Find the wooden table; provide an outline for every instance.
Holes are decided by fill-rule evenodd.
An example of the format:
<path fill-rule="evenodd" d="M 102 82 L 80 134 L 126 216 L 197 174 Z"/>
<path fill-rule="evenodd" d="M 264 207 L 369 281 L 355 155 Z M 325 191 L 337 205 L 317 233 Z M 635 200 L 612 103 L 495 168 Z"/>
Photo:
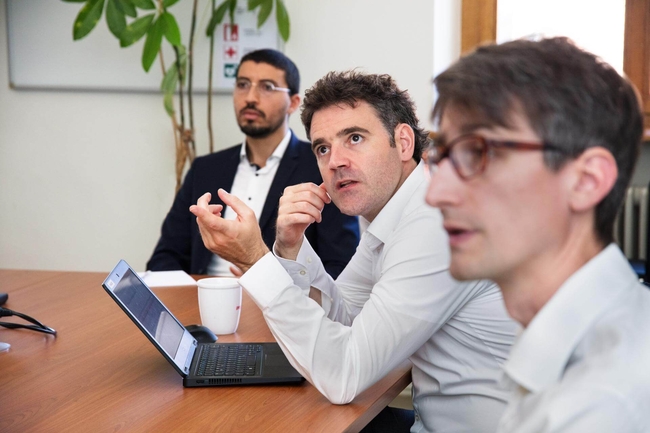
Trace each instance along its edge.
<path fill-rule="evenodd" d="M 101 288 L 106 273 L 0 270 L 0 292 L 9 292 L 9 300 L 5 307 L 31 316 L 59 331 L 57 337 L 26 330 L 11 330 L 0 327 L 0 341 L 11 343 L 10 351 L 0 354 L 0 432 L 122 431 L 133 432 L 183 431 L 254 432 L 323 432 L 358 431 L 410 383 L 410 365 L 407 361 L 348 405 L 334 406 L 307 382 L 301 385 L 192 388 L 183 388 L 181 377 Z M 200 323 L 196 287 L 158 288 L 156 293 L 183 324 Z M 248 296 L 244 294 L 241 320 L 237 334 L 220 337 L 220 341 L 274 341 L 260 311 Z M 1 320 L 15 321 L 13 317 Z"/>

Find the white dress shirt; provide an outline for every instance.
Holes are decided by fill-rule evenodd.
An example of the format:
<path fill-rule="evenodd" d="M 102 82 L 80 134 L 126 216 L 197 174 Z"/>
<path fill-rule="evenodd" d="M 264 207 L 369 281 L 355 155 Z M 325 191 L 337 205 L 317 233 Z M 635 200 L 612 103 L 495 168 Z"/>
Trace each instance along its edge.
<path fill-rule="evenodd" d="M 240 160 L 230 193 L 241 199 L 249 207 L 253 210 L 258 222 L 260 218 L 266 199 L 282 158 L 290 142 L 291 134 L 289 130 L 266 162 L 265 166 L 260 168 L 250 163 L 246 150 L 246 140 L 242 143 L 240 154 Z M 231 263 L 214 254 L 208 266 L 208 275 L 232 276 L 230 269 Z M 237 216 L 232 207 L 226 207 L 223 217 L 228 220 L 234 220 Z"/>
<path fill-rule="evenodd" d="M 413 394 L 416 417 L 412 432 L 493 432 L 507 400 L 507 392 L 498 386 L 502 373 L 501 368 L 519 327 L 507 317 L 500 292 L 492 282 L 458 283 L 448 274 L 449 250 L 440 212 L 424 203 L 427 183 L 421 163 L 385 206 L 364 233 L 356 253 L 336 281 L 332 280 L 308 242 L 304 240 L 296 262 L 278 259 L 270 253 L 257 263 L 239 280 L 262 310 L 269 327 L 296 369 L 334 404 L 347 403 L 408 357 L 412 361 Z M 320 289 L 326 304 L 323 308 L 307 296 L 310 285 Z"/>
<path fill-rule="evenodd" d="M 618 247 L 612 243 L 569 278 L 538 313 L 516 342 L 505 368 L 507 380 L 516 390 L 499 426 L 499 432 L 528 432 L 605 433 L 650 432 L 650 292 L 643 286 Z"/>

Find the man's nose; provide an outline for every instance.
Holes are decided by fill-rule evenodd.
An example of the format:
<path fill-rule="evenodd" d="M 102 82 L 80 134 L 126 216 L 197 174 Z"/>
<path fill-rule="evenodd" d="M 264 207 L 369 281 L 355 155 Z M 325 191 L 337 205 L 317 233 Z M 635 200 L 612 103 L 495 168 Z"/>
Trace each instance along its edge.
<path fill-rule="evenodd" d="M 426 196 L 426 202 L 431 206 L 440 208 L 458 203 L 460 197 L 457 185 L 462 181 L 458 176 L 453 168 L 448 158 L 442 160 L 432 171 L 429 185 Z"/>
<path fill-rule="evenodd" d="M 246 102 L 251 102 L 255 103 L 259 102 L 259 93 L 256 85 L 251 85 L 246 94 Z"/>
<path fill-rule="evenodd" d="M 330 169 L 335 169 L 348 166 L 349 164 L 349 158 L 347 149 L 342 146 L 333 145 L 330 149 L 329 166 Z"/>

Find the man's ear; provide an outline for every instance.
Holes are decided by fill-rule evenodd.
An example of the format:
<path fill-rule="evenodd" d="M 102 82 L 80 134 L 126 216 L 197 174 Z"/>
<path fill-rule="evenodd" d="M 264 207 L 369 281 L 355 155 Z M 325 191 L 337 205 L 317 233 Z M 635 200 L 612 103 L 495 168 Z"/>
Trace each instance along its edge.
<path fill-rule="evenodd" d="M 287 111 L 289 115 L 296 111 L 299 108 L 301 99 L 299 94 L 295 94 L 291 96 L 290 97 L 290 105 L 288 110 Z"/>
<path fill-rule="evenodd" d="M 396 146 L 400 152 L 402 163 L 412 159 L 414 151 L 415 143 L 415 135 L 413 129 L 408 125 L 404 123 L 401 123 L 396 126 L 395 130 L 394 135 Z"/>
<path fill-rule="evenodd" d="M 575 175 L 571 193 L 571 208 L 575 211 L 579 212 L 595 208 L 613 188 L 618 175 L 618 169 L 614 156 L 606 149 L 602 147 L 592 147 L 587 149 L 575 160 L 571 164 L 573 167 Z"/>

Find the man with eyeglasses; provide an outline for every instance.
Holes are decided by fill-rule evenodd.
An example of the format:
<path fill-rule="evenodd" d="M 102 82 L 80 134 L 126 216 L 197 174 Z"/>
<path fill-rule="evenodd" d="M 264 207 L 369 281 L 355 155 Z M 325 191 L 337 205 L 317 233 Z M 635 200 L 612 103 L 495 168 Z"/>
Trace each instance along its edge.
<path fill-rule="evenodd" d="M 161 236 L 146 269 L 156 271 L 181 269 L 192 274 L 230 275 L 234 271 L 229 262 L 207 250 L 202 241 L 195 218 L 187 211 L 205 191 L 213 191 L 214 204 L 224 204 L 215 192 L 221 187 L 243 198 L 254 212 L 266 245 L 270 246 L 274 243 L 278 201 L 285 187 L 305 182 L 321 183 L 320 173 L 309 144 L 298 139 L 289 128 L 289 117 L 299 106 L 299 72 L 294 63 L 280 51 L 264 49 L 248 53 L 242 58 L 237 73 L 233 99 L 237 122 L 245 137 L 244 143 L 216 153 L 196 158 L 188 172 L 162 227 Z M 359 233 L 357 218 L 341 214 L 334 205 L 328 205 L 323 211 L 323 223 L 308 230 L 306 236 L 323 258 L 326 271 L 336 277 L 346 265 L 358 245 Z M 232 220 L 237 215 L 227 207 L 224 217 Z"/>
<path fill-rule="evenodd" d="M 493 432 L 505 406 L 507 393 L 498 386 L 502 366 L 516 333 L 516 324 L 507 316 L 499 290 L 491 281 L 456 282 L 448 273 L 449 251 L 439 212 L 424 203 L 427 182 L 425 164 L 420 160 L 428 135 L 419 126 L 410 95 L 399 89 L 391 77 L 350 71 L 329 73 L 306 92 L 301 117 L 324 180 L 323 184 L 308 183 L 287 187 L 280 202 L 274 255 L 263 243 L 250 209 L 235 195 L 219 190 L 222 200 L 239 214 L 237 222 L 221 219 L 221 207 L 208 205 L 209 194 L 192 207 L 207 247 L 234 262 L 245 273 L 239 281 L 262 310 L 269 327 L 296 369 L 334 404 L 346 404 L 408 358 L 412 361 L 413 411 L 386 408 L 363 432 Z M 308 227 L 322 224 L 322 208 L 332 201 L 347 215 L 361 215 L 369 224 L 351 261 L 336 280 L 325 273 L 318 255 L 303 234 Z"/>
<path fill-rule="evenodd" d="M 607 64 L 561 37 L 537 41 L 521 40 L 481 48 L 457 62 L 435 79 L 439 97 L 432 113 L 439 123 L 439 139 L 427 156 L 433 172 L 426 202 L 441 209 L 451 248 L 451 275 L 462 280 L 490 278 L 499 284 L 509 314 L 526 328 L 515 343 L 505 367 L 505 380 L 514 391 L 497 431 L 501 432 L 650 432 L 650 292 L 642 285 L 619 248 L 613 243 L 614 223 L 635 165 L 642 136 L 642 116 L 634 87 Z"/>

